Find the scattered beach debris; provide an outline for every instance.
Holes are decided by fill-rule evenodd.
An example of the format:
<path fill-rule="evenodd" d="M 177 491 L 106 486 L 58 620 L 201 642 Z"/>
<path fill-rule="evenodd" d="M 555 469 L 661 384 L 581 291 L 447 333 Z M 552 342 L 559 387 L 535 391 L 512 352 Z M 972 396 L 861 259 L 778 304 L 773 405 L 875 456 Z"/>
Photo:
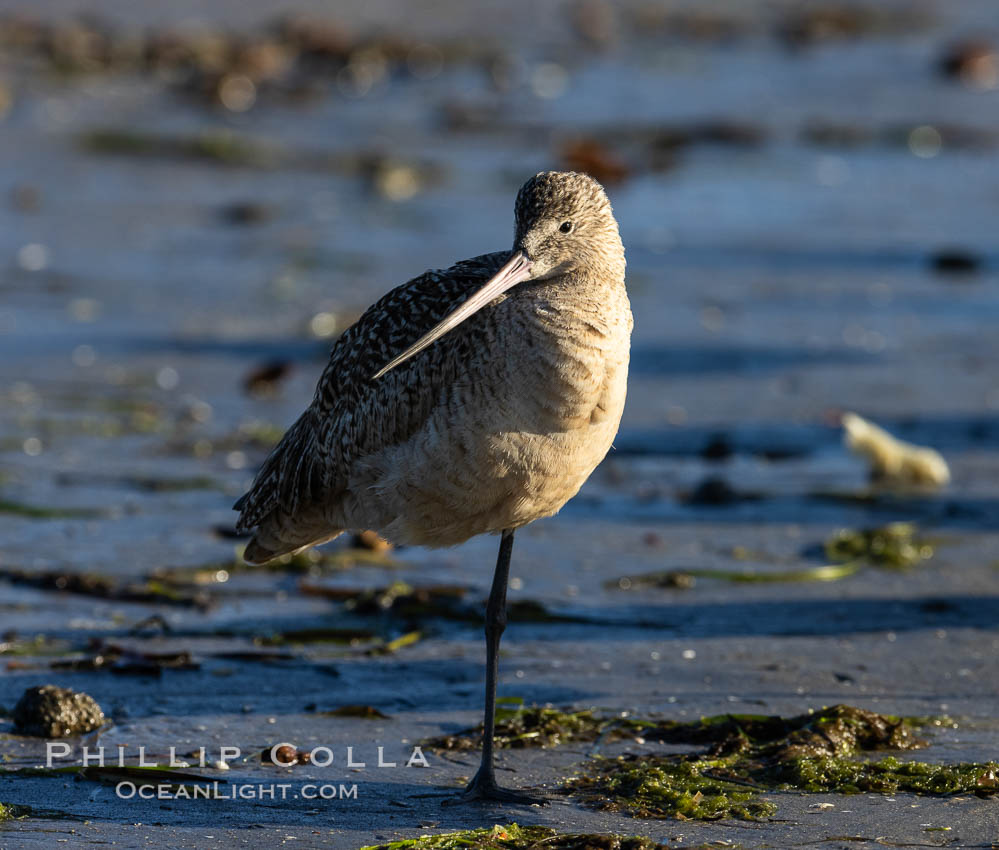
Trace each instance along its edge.
<path fill-rule="evenodd" d="M 959 248 L 941 249 L 930 257 L 930 266 L 937 274 L 958 277 L 964 277 L 974 275 L 982 269 L 982 259 L 971 251 Z"/>
<path fill-rule="evenodd" d="M 705 478 L 692 490 L 680 492 L 679 499 L 688 504 L 698 506 L 716 507 L 752 501 L 758 501 L 764 498 L 763 493 L 736 490 L 726 479 L 720 476 L 713 475 Z"/>
<path fill-rule="evenodd" d="M 730 569 L 708 567 L 676 569 L 624 576 L 604 582 L 607 589 L 636 590 L 647 588 L 691 588 L 698 579 L 727 581 L 739 583 L 810 582 L 838 581 L 853 575 L 868 566 L 898 569 L 910 568 L 934 556 L 934 546 L 931 541 L 918 536 L 918 530 L 914 523 L 898 522 L 875 528 L 838 530 L 820 547 L 809 547 L 804 554 L 809 555 L 817 548 L 831 563 L 810 567 L 778 570 L 774 569 L 761 570 L 752 568 Z M 741 553 L 737 546 L 732 556 L 740 560 L 764 557 L 753 553 Z"/>
<path fill-rule="evenodd" d="M 300 660 L 300 655 L 293 652 L 262 650 L 251 650 L 238 650 L 215 652 L 212 657 L 222 660 L 255 663 L 270 664 L 282 662 L 291 662 Z M 325 672 L 336 675 L 335 668 L 325 665 Z"/>
<path fill-rule="evenodd" d="M 105 670 L 117 675 L 130 675 L 160 677 L 165 669 L 187 671 L 200 669 L 200 664 L 192 659 L 191 653 L 184 650 L 164 652 L 153 652 L 141 651 L 119 645 L 100 642 L 91 653 L 84 656 L 53 660 L 49 665 L 50 669 L 78 672 L 85 671 L 95 672 Z"/>
<path fill-rule="evenodd" d="M 702 6 L 676 7 L 656 2 L 640 4 L 633 9 L 630 16 L 631 28 L 635 36 L 688 43 L 731 44 L 748 37 L 763 34 L 767 27 L 755 16 L 741 15 Z"/>
<path fill-rule="evenodd" d="M 643 574 L 625 576 L 605 582 L 603 587 L 610 589 L 630 590 L 650 587 L 680 589 L 689 589 L 694 587 L 696 583 L 696 576 L 689 571 L 672 569 Z"/>
<path fill-rule="evenodd" d="M 261 763 L 266 764 L 274 764 L 284 767 L 289 767 L 297 765 L 306 765 L 311 763 L 311 752 L 307 750 L 300 750 L 289 744 L 282 744 L 275 749 L 273 746 L 264 748 L 259 754 Z"/>
<path fill-rule="evenodd" d="M 383 844 L 365 847 L 360 850 L 537 850 L 541 848 L 548 850 L 667 850 L 667 845 L 659 844 L 648 838 L 636 836 L 624 836 L 609 834 L 590 834 L 560 833 L 553 828 L 542 826 L 522 826 L 512 823 L 504 825 L 433 835 L 423 835 L 417 838 L 398 840 Z"/>
<path fill-rule="evenodd" d="M 313 577 L 364 567 L 391 570 L 400 569 L 404 564 L 391 558 L 388 551 L 377 551 L 367 548 L 335 548 L 327 551 L 312 549 L 283 556 L 265 565 L 248 565 L 239 555 L 240 546 L 233 558 L 189 566 L 165 566 L 154 569 L 147 578 L 152 581 L 163 583 L 179 591 L 189 585 L 208 585 L 227 582 L 235 573 L 269 572 L 307 575 Z M 244 540 L 246 535 L 236 533 L 231 526 L 215 526 L 213 533 L 223 539 Z M 304 592 L 336 598 L 340 592 L 334 589 L 328 595 L 324 586 L 305 583 Z M 0 567 L 0 579 L 4 575 Z"/>
<path fill-rule="evenodd" d="M 373 631 L 369 629 L 342 627 L 315 627 L 273 632 L 267 635 L 256 638 L 259 644 L 265 646 L 277 646 L 312 643 L 339 643 L 353 645 L 376 639 L 378 635 Z"/>
<path fill-rule="evenodd" d="M 569 9 L 569 20 L 577 35 L 586 45 L 595 50 L 606 50 L 618 41 L 618 29 L 617 10 L 613 4 L 607 0 L 574 0 Z"/>
<path fill-rule="evenodd" d="M 166 786 L 172 788 L 188 785 L 226 783 L 226 779 L 213 776 L 209 777 L 187 772 L 181 767 L 132 765 L 88 765 L 70 764 L 65 766 L 51 767 L 25 767 L 9 770 L 10 774 L 28 777 L 55 777 L 70 778 L 116 785 L 123 781 L 131 781 L 138 788 Z"/>
<path fill-rule="evenodd" d="M 32 184 L 20 183 L 11 188 L 9 195 L 10 204 L 13 209 L 21 213 L 30 214 L 38 212 L 42 206 L 42 195 L 40 189 Z"/>
<path fill-rule="evenodd" d="M 362 97 L 383 84 L 391 75 L 406 74 L 420 80 L 430 78 L 449 65 L 486 65 L 494 53 L 489 45 L 466 40 L 431 44 L 391 35 L 356 37 L 333 19 L 295 15 L 284 16 L 252 31 L 239 33 L 207 28 L 160 28 L 143 33 L 125 32 L 94 15 L 50 22 L 22 15 L 6 15 L 0 22 L 0 47 L 47 63 L 50 68 L 66 76 L 101 73 L 144 73 L 210 107 L 236 113 L 246 112 L 265 97 L 299 101 L 331 89 L 349 97 Z"/>
<path fill-rule="evenodd" d="M 390 550 L 351 546 L 344 549 L 335 549 L 327 551 L 312 549 L 278 558 L 267 565 L 248 565 L 242 562 L 237 569 L 265 569 L 273 571 L 299 572 L 317 575 L 327 572 L 335 572 L 360 567 L 370 567 L 386 569 L 397 569 L 403 565 L 390 557 Z"/>
<path fill-rule="evenodd" d="M 233 226 L 251 226 L 266 223 L 273 215 L 272 208 L 262 203 L 254 201 L 238 201 L 223 206 L 219 211 L 219 216 L 222 221 Z"/>
<path fill-rule="evenodd" d="M 366 174 L 369 186 L 376 194 L 387 200 L 399 202 L 408 200 L 424 190 L 434 177 L 430 168 L 421 168 L 412 163 L 380 156 L 368 158 L 362 169 Z"/>
<path fill-rule="evenodd" d="M 946 48 L 939 61 L 938 68 L 943 76 L 959 81 L 969 88 L 988 90 L 999 87 L 999 51 L 993 43 L 978 39 L 970 39 L 955 43 Z"/>
<path fill-rule="evenodd" d="M 919 9 L 898 7 L 893 9 L 886 4 L 874 4 L 862 5 L 858 3 L 824 2 L 807 4 L 789 10 L 776 26 L 776 35 L 788 48 L 799 49 L 835 40 L 854 40 L 865 37 L 905 34 L 924 28 L 930 21 Z"/>
<path fill-rule="evenodd" d="M 288 161 L 287 152 L 280 148 L 251 140 L 227 130 L 206 131 L 190 136 L 163 136 L 127 129 L 106 128 L 87 132 L 80 139 L 80 145 L 84 150 L 97 154 L 195 160 L 242 167 L 275 168 Z"/>
<path fill-rule="evenodd" d="M 254 367 L 246 376 L 243 381 L 244 392 L 248 395 L 259 398 L 271 397 L 276 394 L 280 384 L 288 377 L 292 370 L 292 364 L 286 360 L 271 360 Z"/>
<path fill-rule="evenodd" d="M 374 719 L 390 719 L 390 717 L 374 706 L 366 705 L 353 704 L 351 705 L 344 705 L 331 710 L 316 712 L 323 716 Z"/>
<path fill-rule="evenodd" d="M 352 536 L 351 544 L 353 548 L 383 553 L 391 551 L 394 547 L 391 543 L 378 535 L 376 531 L 366 530 Z"/>
<path fill-rule="evenodd" d="M 4 632 L 0 638 L 0 655 L 19 657 L 28 656 L 57 655 L 71 650 L 73 645 L 67 640 L 52 638 L 44 634 L 36 634 L 30 637 L 22 637 L 14 630 Z"/>
<path fill-rule="evenodd" d="M 710 461 L 721 461 L 730 458 L 734 453 L 734 449 L 728 436 L 723 433 L 716 433 L 711 435 L 701 451 L 700 456 L 704 459 Z"/>
<path fill-rule="evenodd" d="M 123 781 L 129 781 L 135 784 L 137 788 L 167 786 L 174 788 L 183 785 L 225 783 L 227 780 L 213 776 L 209 777 L 187 772 L 181 768 L 163 767 L 150 767 L 139 765 L 110 765 L 106 766 L 90 765 L 80 767 L 70 766 L 62 768 L 54 768 L 54 772 L 73 775 L 80 779 L 116 785 Z"/>
<path fill-rule="evenodd" d="M 604 184 L 612 186 L 621 183 L 630 176 L 631 169 L 603 143 L 587 138 L 579 138 L 566 143 L 563 148 L 561 156 L 563 164 L 567 170 L 583 172 L 588 174 Z"/>
<path fill-rule="evenodd" d="M 217 479 L 206 476 L 172 477 L 161 477 L 149 475 L 108 475 L 97 473 L 75 473 L 65 472 L 56 475 L 55 480 L 62 486 L 95 486 L 125 487 L 147 492 L 178 492 L 192 490 L 201 490 L 222 489 L 222 483 Z"/>
<path fill-rule="evenodd" d="M 583 741 L 596 741 L 606 730 L 616 729 L 623 735 L 631 734 L 655 723 L 614 716 L 600 716 L 592 709 L 569 711 L 548 707 L 526 707 L 521 697 L 506 697 L 497 700 L 495 743 L 498 748 L 554 747 L 565 743 Z M 434 737 L 423 742 L 425 746 L 438 750 L 459 751 L 474 749 L 481 745 L 482 723 L 452 734 Z"/>
<path fill-rule="evenodd" d="M 465 601 L 470 588 L 454 585 L 434 585 L 415 587 L 401 581 L 379 588 L 351 588 L 325 585 L 302 581 L 298 588 L 305 594 L 319 596 L 341 603 L 346 611 L 362 615 L 383 615 L 389 613 L 393 616 L 413 623 L 435 618 L 468 623 L 483 623 L 484 604 Z M 587 622 L 587 618 L 550 611 L 547 606 L 537 600 L 519 599 L 508 603 L 508 620 L 514 622 Z"/>
<path fill-rule="evenodd" d="M 625 576 L 606 582 L 604 586 L 609 589 L 636 590 L 653 587 L 660 588 L 691 589 L 698 579 L 727 581 L 738 583 L 824 582 L 835 581 L 848 577 L 859 571 L 865 564 L 858 562 L 830 564 L 790 570 L 773 570 L 763 571 L 752 569 L 692 568 L 654 572 Z"/>
<path fill-rule="evenodd" d="M 152 578 L 139 582 L 123 581 L 90 573 L 83 574 L 57 570 L 33 571 L 10 567 L 0 569 L 0 580 L 17 585 L 31 587 L 43 590 L 59 591 L 124 602 L 163 604 L 209 608 L 213 601 L 202 591 L 190 592 L 159 578 Z"/>
<path fill-rule="evenodd" d="M 942 487 L 950 481 L 950 473 L 947 463 L 936 449 L 919 446 L 897 439 L 880 427 L 852 412 L 843 413 L 841 421 L 845 432 L 844 439 L 848 448 L 868 461 L 871 478 L 875 483 L 900 486 Z"/>
<path fill-rule="evenodd" d="M 370 656 L 381 656 L 393 654 L 401 649 L 411 646 L 422 640 L 424 636 L 423 632 L 418 630 L 414 630 L 403 634 L 393 639 L 377 643 L 366 650 L 366 654 Z"/>
<path fill-rule="evenodd" d="M 93 731 L 101 727 L 105 721 L 103 712 L 95 700 L 87 694 L 51 685 L 29 687 L 25 690 L 15 706 L 13 713 L 14 727 L 17 734 L 47 738 L 58 738 L 74 736 Z"/>
<path fill-rule="evenodd" d="M 442 166 L 427 162 L 402 162 L 365 150 L 354 152 L 334 152 L 317 149 L 292 149 L 274 142 L 255 138 L 227 129 L 206 130 L 190 135 L 167 135 L 137 131 L 130 128 L 102 128 L 83 133 L 78 140 L 82 149 L 93 154 L 202 162 L 223 166 L 264 170 L 281 169 L 339 174 L 349 177 L 363 178 L 377 191 L 392 200 L 405 200 L 424 188 L 439 183 L 443 176 Z"/>
<path fill-rule="evenodd" d="M 938 123 L 931 125 L 898 124 L 879 126 L 840 123 L 821 120 L 811 120 L 802 127 L 800 134 L 802 142 L 818 146 L 849 149 L 877 145 L 896 148 L 907 148 L 913 153 L 926 158 L 934 156 L 943 149 L 990 150 L 999 145 L 999 133 L 990 129 L 976 126 Z"/>
<path fill-rule="evenodd" d="M 472 614 L 460 604 L 469 589 L 461 586 L 438 585 L 416 588 L 404 582 L 398 581 L 382 588 L 350 588 L 312 584 L 304 581 L 299 586 L 303 593 L 342 603 L 345 609 L 355 614 L 381 614 L 389 611 L 401 617 L 422 618 L 438 616 L 450 619 L 464 619 Z"/>

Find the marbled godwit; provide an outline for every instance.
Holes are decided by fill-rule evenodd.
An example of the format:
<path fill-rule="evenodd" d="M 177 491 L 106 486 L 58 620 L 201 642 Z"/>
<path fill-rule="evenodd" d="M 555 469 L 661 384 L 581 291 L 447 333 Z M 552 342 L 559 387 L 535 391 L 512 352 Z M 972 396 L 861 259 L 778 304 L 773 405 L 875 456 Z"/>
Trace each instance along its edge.
<path fill-rule="evenodd" d="M 533 798 L 497 787 L 493 766 L 493 739 L 499 642 L 506 623 L 506 591 L 515 529 L 557 512 L 578 490 L 606 454 L 617 431 L 625 400 L 632 317 L 624 283 L 625 253 L 607 195 L 594 179 L 579 173 L 543 172 L 528 180 L 517 195 L 514 249 L 462 261 L 444 271 L 429 271 L 385 295 L 337 340 L 312 402 L 263 465 L 250 491 L 237 502 L 240 530 L 256 529 L 244 558 L 257 563 L 334 538 L 345 530 L 374 529 L 395 543 L 448 547 L 485 532 L 501 534 L 499 554 L 486 611 L 487 668 L 482 763 L 464 798 L 534 803 Z"/>

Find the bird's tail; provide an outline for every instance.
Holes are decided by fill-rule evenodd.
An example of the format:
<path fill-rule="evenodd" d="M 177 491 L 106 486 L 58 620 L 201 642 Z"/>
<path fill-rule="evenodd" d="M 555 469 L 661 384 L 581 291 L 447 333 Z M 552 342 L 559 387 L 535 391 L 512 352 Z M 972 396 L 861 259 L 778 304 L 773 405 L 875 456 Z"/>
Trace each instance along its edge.
<path fill-rule="evenodd" d="M 243 553 L 243 559 L 249 564 L 263 564 L 287 554 L 294 554 L 305 549 L 328 542 L 342 534 L 343 530 L 330 531 L 314 529 L 311 534 L 298 527 L 293 535 L 283 531 L 279 523 L 268 517 L 260 525 Z"/>

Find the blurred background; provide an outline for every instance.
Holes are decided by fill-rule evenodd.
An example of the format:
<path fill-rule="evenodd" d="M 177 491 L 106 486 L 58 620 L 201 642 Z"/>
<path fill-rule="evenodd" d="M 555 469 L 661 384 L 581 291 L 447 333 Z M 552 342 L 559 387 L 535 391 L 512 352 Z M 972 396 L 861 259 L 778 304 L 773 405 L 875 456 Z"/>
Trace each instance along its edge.
<path fill-rule="evenodd" d="M 572 659 L 588 633 L 546 625 L 545 652 L 565 661 L 557 673 L 538 657 L 517 667 L 527 701 L 628 698 L 633 704 L 717 713 L 719 699 L 764 699 L 776 711 L 868 692 L 892 697 L 894 712 L 938 710 L 961 668 L 963 709 L 978 712 L 995 672 L 999 472 L 999 248 L 999 32 L 993 0 L 898 2 L 650 2 L 327 2 L 2 0 L 0 22 L 0 561 L 9 647 L 40 639 L 66 654 L 157 613 L 176 628 L 246 645 L 310 616 L 326 624 L 335 604 L 320 589 L 386 585 L 395 580 L 467 586 L 476 604 L 488 587 L 495 540 L 477 540 L 449 552 L 386 552 L 344 542 L 277 572 L 239 569 L 230 508 L 273 443 L 308 402 L 332 341 L 374 298 L 426 269 L 511 245 L 515 190 L 541 168 L 584 169 L 606 184 L 622 230 L 636 321 L 629 400 L 616 450 L 562 514 L 519 535 L 512 597 L 605 622 L 599 643 L 626 679 L 599 685 Z M 150 696 L 93 672 L 60 675 L 132 713 L 210 711 L 214 720 L 238 713 L 251 694 L 260 711 L 291 712 L 298 697 L 233 664 L 225 693 L 197 678 Z M 902 438 L 940 450 L 951 468 L 948 487 L 907 491 L 870 487 L 868 463 L 842 446 L 842 412 L 854 410 Z M 427 680 L 436 704 L 472 713 L 480 700 L 478 627 L 423 628 L 406 664 L 468 656 L 468 690 Z M 899 562 L 818 577 L 836 534 L 909 521 Z M 874 672 L 831 673 L 828 642 L 857 633 Z M 353 683 L 369 700 L 401 711 L 388 667 Z M 38 676 L 31 666 L 0 673 L 2 703 Z M 813 652 L 809 662 L 747 673 L 746 657 L 792 657 Z M 408 621 L 378 625 L 379 641 L 411 633 Z M 620 625 L 625 619 L 661 627 L 637 637 Z"/>

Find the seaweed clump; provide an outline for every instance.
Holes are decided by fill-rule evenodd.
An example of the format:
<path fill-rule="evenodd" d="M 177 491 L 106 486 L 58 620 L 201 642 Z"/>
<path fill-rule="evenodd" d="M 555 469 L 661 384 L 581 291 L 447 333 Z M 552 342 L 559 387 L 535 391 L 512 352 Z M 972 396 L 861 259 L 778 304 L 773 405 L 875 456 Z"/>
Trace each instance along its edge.
<path fill-rule="evenodd" d="M 658 740 L 670 743 L 710 745 L 706 753 L 712 757 L 746 755 L 783 761 L 796 758 L 811 758 L 823 756 L 845 756 L 872 750 L 903 750 L 925 747 L 927 742 L 912 735 L 911 724 L 902 718 L 880 714 L 846 705 L 837 705 L 818 712 L 809 712 L 788 718 L 777 716 L 738 714 L 717 715 L 692 722 L 664 722 L 645 730 L 642 736 L 649 740 Z"/>
<path fill-rule="evenodd" d="M 138 582 L 120 581 L 114 578 L 90 573 L 79 573 L 61 570 L 34 571 L 15 567 L 0 567 L 0 579 L 15 585 L 36 588 L 41 590 L 71 593 L 116 601 L 199 607 L 203 609 L 210 607 L 211 599 L 201 592 L 188 593 L 167 581 L 153 578 Z"/>
<path fill-rule="evenodd" d="M 568 712 L 553 708 L 524 707 L 520 698 L 498 699 L 494 745 L 499 748 L 554 747 L 564 743 L 596 740 L 605 729 L 620 722 L 630 726 L 641 722 L 599 717 L 591 710 Z M 443 735 L 423 741 L 425 746 L 440 750 L 467 750 L 477 748 L 481 743 L 482 723 L 450 735 Z"/>
<path fill-rule="evenodd" d="M 906 569 L 932 557 L 935 549 L 928 541 L 917 536 L 917 529 L 913 523 L 899 522 L 876 528 L 857 530 L 841 530 L 825 542 L 825 553 L 829 559 L 840 563 L 861 562 L 887 568 Z"/>
<path fill-rule="evenodd" d="M 913 735 L 911 722 L 845 705 L 839 705 L 789 718 L 754 715 L 723 715 L 689 723 L 668 723 L 650 727 L 643 734 L 646 739 L 706 746 L 701 753 L 658 756 L 628 756 L 598 761 L 581 776 L 568 781 L 563 788 L 595 808 L 622 811 L 644 818 L 716 819 L 729 817 L 755 819 L 775 813 L 774 804 L 757 798 L 766 791 L 918 793 L 937 796 L 968 792 L 987 797 L 999 791 L 996 763 L 937 764 L 901 761 L 892 755 L 877 761 L 862 759 L 863 754 L 881 750 L 908 750 L 926 746 L 926 742 Z"/>
<path fill-rule="evenodd" d="M 666 845 L 659 844 L 645 837 L 607 834 L 561 834 L 549 827 L 510 824 L 457 832 L 423 836 L 362 848 L 362 850 L 524 850 L 542 846 L 549 850 L 666 850 Z"/>
<path fill-rule="evenodd" d="M 12 805 L 0 803 L 0 824 L 10 820 L 26 817 L 29 813 L 29 809 L 24 806 Z"/>
<path fill-rule="evenodd" d="M 345 610 L 357 615 L 378 615 L 387 614 L 415 623 L 428 619 L 443 619 L 460 622 L 483 623 L 483 609 L 477 604 L 466 601 L 468 588 L 452 585 L 439 585 L 415 587 L 399 580 L 385 587 L 374 589 L 358 589 L 326 586 L 304 582 L 300 584 L 300 589 L 305 593 L 342 603 Z M 511 622 L 581 622 L 579 617 L 550 611 L 542 603 L 532 600 L 515 600 L 508 605 L 508 617 Z M 385 557 L 379 553 L 365 552 L 372 558 Z"/>
<path fill-rule="evenodd" d="M 695 758 L 650 756 L 646 757 L 626 756 L 615 759 L 598 761 L 594 770 L 568 782 L 567 788 L 582 797 L 583 801 L 594 808 L 615 811 L 624 811 L 636 817 L 645 818 L 692 820 L 713 820 L 727 818 L 756 820 L 776 814 L 776 806 L 772 802 L 757 800 L 758 790 L 742 786 L 739 781 L 714 776 L 712 772 L 727 767 L 726 760 Z"/>
<path fill-rule="evenodd" d="M 842 793 L 875 792 L 889 793 L 906 792 L 927 795 L 942 796 L 965 793 L 985 797 L 994 795 L 999 788 L 996 763 L 981 764 L 977 763 L 937 764 L 922 762 L 906 762 L 890 756 L 877 761 L 863 761 L 845 758 L 827 757 L 804 759 L 792 759 L 775 764 L 770 774 L 781 790 L 802 790 L 812 792 L 832 791 Z"/>

